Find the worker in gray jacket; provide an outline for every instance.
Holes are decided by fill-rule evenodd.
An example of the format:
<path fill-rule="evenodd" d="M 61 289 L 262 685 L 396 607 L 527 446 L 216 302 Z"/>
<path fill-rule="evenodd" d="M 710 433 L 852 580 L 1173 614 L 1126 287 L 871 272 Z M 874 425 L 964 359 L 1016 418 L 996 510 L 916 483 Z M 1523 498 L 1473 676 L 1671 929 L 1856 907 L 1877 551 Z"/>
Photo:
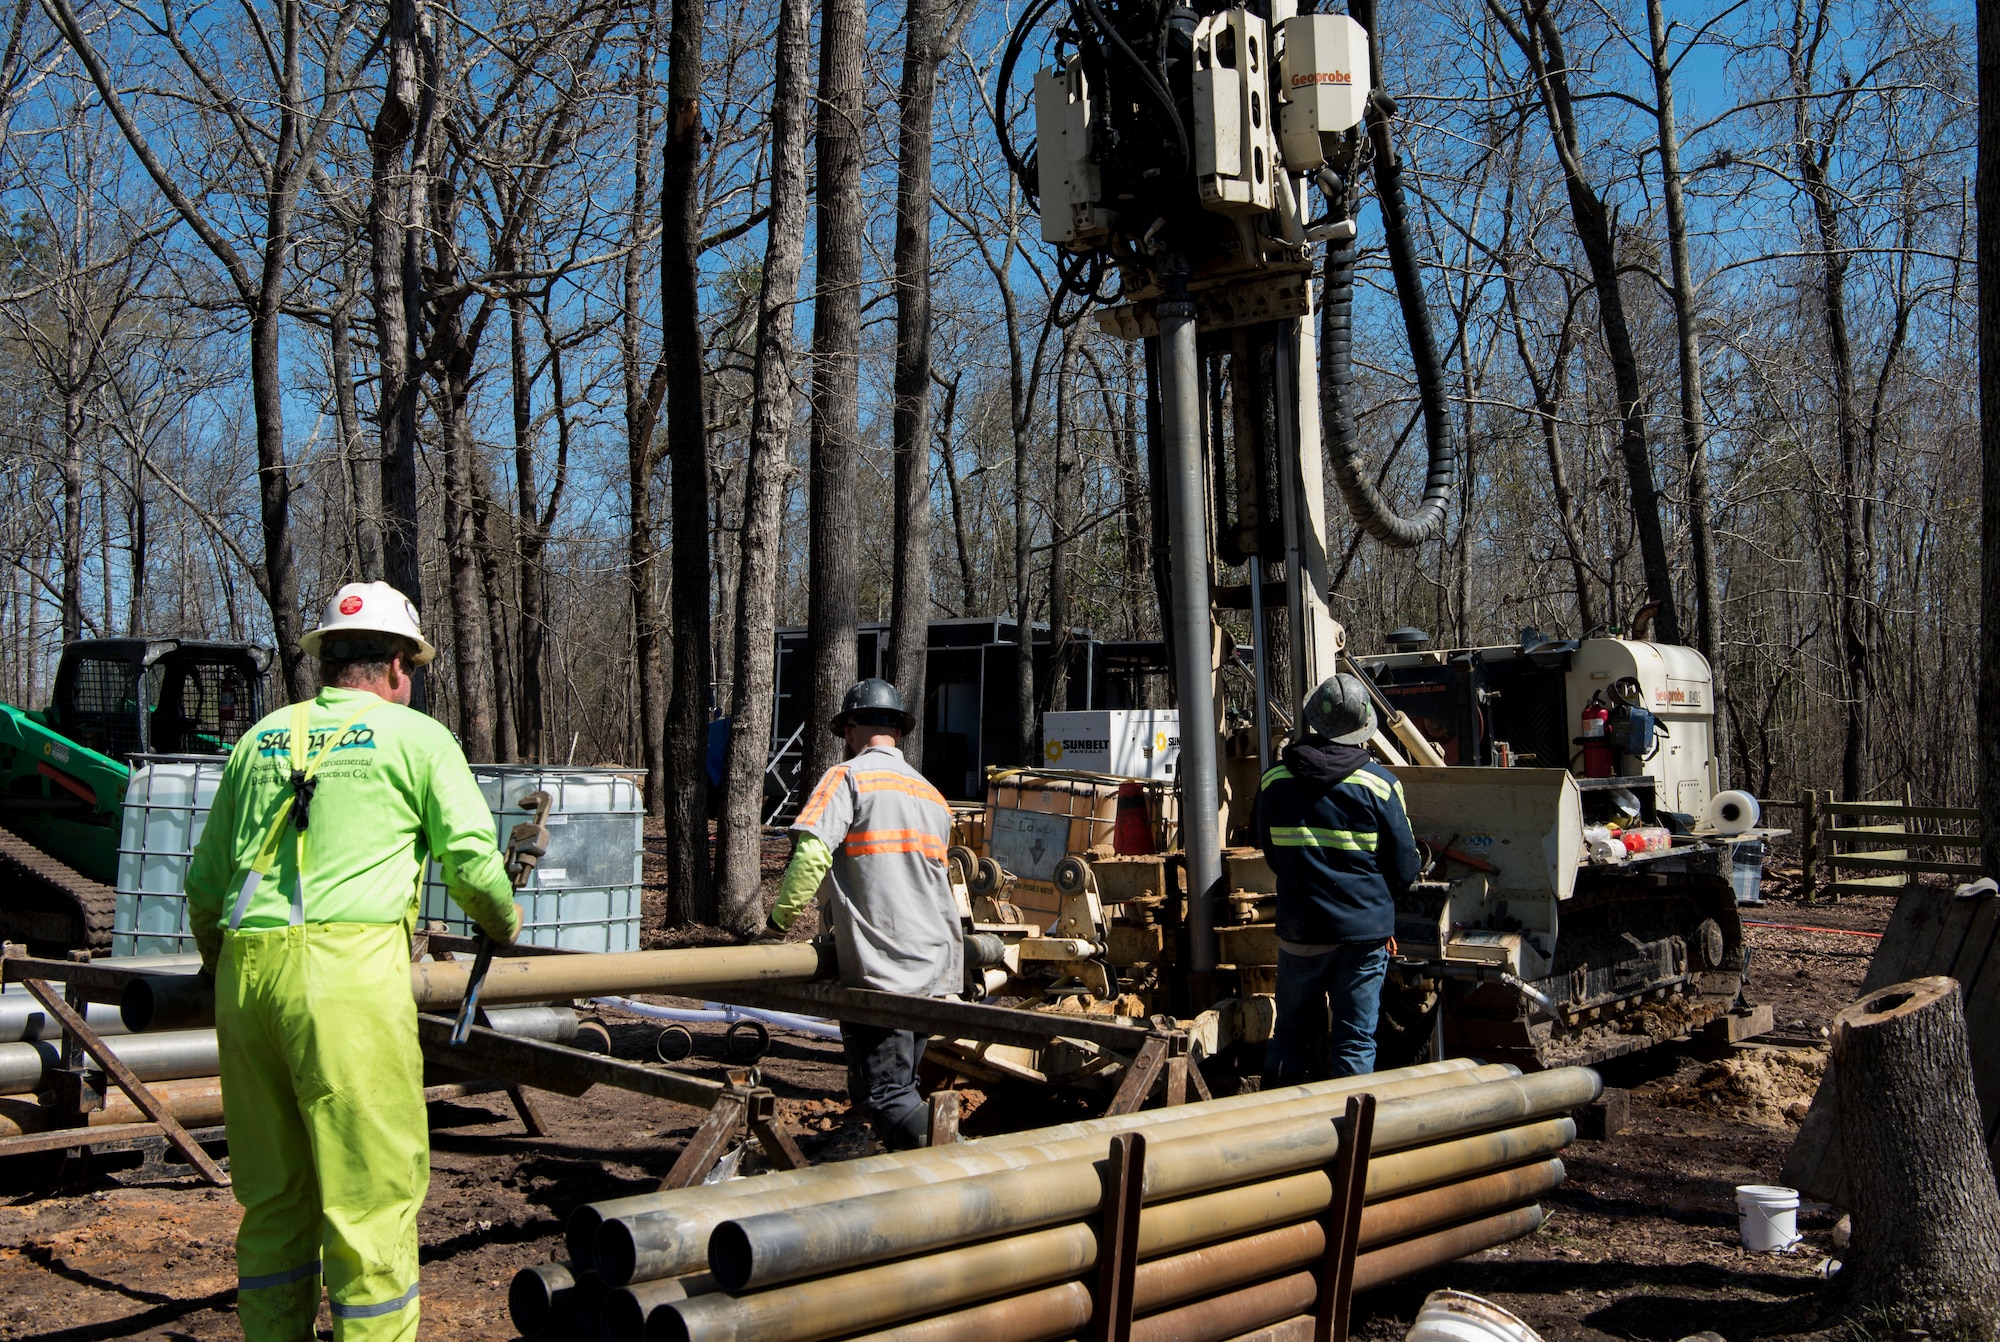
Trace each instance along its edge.
<path fill-rule="evenodd" d="M 938 997 L 959 991 L 962 980 L 963 937 L 946 867 L 952 817 L 944 797 L 901 755 L 901 736 L 915 724 L 892 684 L 872 677 L 851 686 L 829 728 L 844 739 L 849 757 L 822 776 L 792 826 L 794 848 L 766 934 L 782 936 L 830 877 L 833 927 L 842 983 L 851 986 Z M 883 1144 L 893 1150 L 925 1145 L 928 1133 L 926 1108 L 915 1078 L 925 1038 L 911 1031 L 842 1023 L 851 1101 L 866 1114 Z"/>

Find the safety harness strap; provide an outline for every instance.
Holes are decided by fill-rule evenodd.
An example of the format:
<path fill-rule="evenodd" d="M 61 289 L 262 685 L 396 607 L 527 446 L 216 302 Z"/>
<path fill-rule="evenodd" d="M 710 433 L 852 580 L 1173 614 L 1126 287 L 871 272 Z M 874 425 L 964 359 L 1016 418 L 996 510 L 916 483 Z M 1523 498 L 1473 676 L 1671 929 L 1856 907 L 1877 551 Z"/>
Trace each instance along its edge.
<path fill-rule="evenodd" d="M 318 767 L 334 750 L 340 738 L 378 704 L 367 702 L 327 734 L 319 752 L 309 750 L 309 719 L 312 701 L 291 704 L 286 757 L 292 793 L 282 801 L 242 885 L 229 920 L 230 931 L 238 930 L 259 884 L 275 868 L 287 821 L 296 818 L 296 878 L 290 902 L 290 925 L 303 925 L 303 886 L 306 867 L 305 832 L 309 822 L 309 806 Z"/>

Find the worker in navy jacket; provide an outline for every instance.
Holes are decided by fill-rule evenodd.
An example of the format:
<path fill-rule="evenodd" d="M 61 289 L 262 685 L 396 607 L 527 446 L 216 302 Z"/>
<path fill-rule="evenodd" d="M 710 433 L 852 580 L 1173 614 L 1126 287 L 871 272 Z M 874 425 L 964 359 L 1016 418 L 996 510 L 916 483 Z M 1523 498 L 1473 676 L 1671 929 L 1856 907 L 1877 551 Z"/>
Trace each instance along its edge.
<path fill-rule="evenodd" d="M 1300 717 L 1306 733 L 1284 748 L 1280 763 L 1264 775 L 1258 803 L 1258 837 L 1275 877 L 1279 949 L 1274 1033 L 1266 1048 L 1264 1088 L 1373 1071 L 1379 1001 L 1395 927 L 1396 901 L 1418 876 L 1418 858 L 1400 782 L 1369 755 L 1365 743 L 1375 731 L 1375 717 L 1366 688 L 1356 677 L 1342 673 L 1327 679 L 1307 697 Z"/>

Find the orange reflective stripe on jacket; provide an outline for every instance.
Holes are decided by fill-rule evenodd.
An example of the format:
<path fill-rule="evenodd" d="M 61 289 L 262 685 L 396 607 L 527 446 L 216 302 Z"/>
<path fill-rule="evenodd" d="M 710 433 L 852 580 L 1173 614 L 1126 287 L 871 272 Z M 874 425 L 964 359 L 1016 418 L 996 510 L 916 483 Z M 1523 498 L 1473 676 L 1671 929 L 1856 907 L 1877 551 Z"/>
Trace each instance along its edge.
<path fill-rule="evenodd" d="M 847 764 L 839 764 L 827 770 L 805 804 L 794 823 L 794 828 L 809 828 L 818 822 L 849 772 Z"/>
<path fill-rule="evenodd" d="M 918 829 L 851 831 L 841 845 L 841 851 L 851 856 L 891 853 L 915 852 L 939 861 L 946 860 L 947 845 L 934 834 Z"/>
<path fill-rule="evenodd" d="M 854 774 L 857 791 L 863 793 L 886 790 L 899 792 L 949 809 L 941 793 L 926 780 L 891 771 L 871 770 Z"/>

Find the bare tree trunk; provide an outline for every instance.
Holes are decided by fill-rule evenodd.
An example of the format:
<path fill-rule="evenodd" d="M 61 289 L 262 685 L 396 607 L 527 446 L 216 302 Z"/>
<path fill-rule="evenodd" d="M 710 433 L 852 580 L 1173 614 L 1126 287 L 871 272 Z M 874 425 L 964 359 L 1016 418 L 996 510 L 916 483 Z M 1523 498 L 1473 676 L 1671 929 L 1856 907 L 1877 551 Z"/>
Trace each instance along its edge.
<path fill-rule="evenodd" d="M 1570 485 L 1561 442 L 1561 407 L 1569 358 L 1573 348 L 1573 322 L 1566 316 L 1545 375 L 1531 357 L 1516 277 L 1502 260 L 1503 291 L 1520 365 L 1529 380 L 1546 457 L 1559 528 L 1563 536 L 1571 569 L 1581 635 L 1597 627 L 1590 575 L 1581 534 L 1577 501 Z"/>
<path fill-rule="evenodd" d="M 435 60 L 426 0 L 390 0 L 387 15 L 387 72 L 383 100 L 369 137 L 373 167 L 369 211 L 378 364 L 377 413 L 381 444 L 381 501 L 383 568 L 387 580 L 422 608 L 417 462 L 417 341 L 423 322 L 422 246 L 428 197 L 428 141 L 435 96 L 430 77 Z"/>
<path fill-rule="evenodd" d="M 1044 711 L 1062 711 L 1066 708 L 1068 659 L 1070 648 L 1070 603 L 1066 571 L 1066 534 L 1071 522 L 1067 476 L 1072 468 L 1067 450 L 1073 432 L 1073 347 L 1067 332 L 1056 371 L 1056 408 L 1054 428 L 1054 479 L 1049 501 L 1051 528 L 1049 572 L 1047 584 L 1051 649 L 1051 666 L 1043 701 Z"/>
<path fill-rule="evenodd" d="M 721 924 L 738 933 L 753 931 L 765 918 L 761 897 L 761 822 L 775 698 L 775 635 L 776 589 L 782 562 L 780 535 L 794 413 L 794 313 L 802 267 L 808 204 L 805 151 L 810 123 L 810 0 L 782 0 L 778 20 L 772 105 L 770 211 L 758 307 L 753 374 L 752 422 L 745 477 L 734 657 L 737 668 L 726 759 L 724 808 L 718 841 Z"/>
<path fill-rule="evenodd" d="M 1978 803 L 1981 811 L 1982 859 L 1986 874 L 2000 878 L 2000 229 L 1992 221 L 2000 221 L 2000 5 L 1978 6 L 1978 218 L 1987 223 L 1977 229 L 1978 335 L 1982 453 L 1980 654 L 1978 662 Z"/>
<path fill-rule="evenodd" d="M 484 595 L 481 589 L 474 526 L 471 474 L 476 446 L 469 414 L 469 352 L 455 352 L 441 371 L 435 410 L 445 460 L 444 523 L 458 716 L 458 733 L 468 761 L 493 761 L 493 705 L 488 663 Z M 450 341 L 456 317 L 446 322 L 439 336 Z"/>
<path fill-rule="evenodd" d="M 1873 569 L 1872 470 L 1865 469 L 1863 455 L 1865 431 L 1860 419 L 1846 296 L 1849 256 L 1842 238 L 1839 192 L 1829 179 L 1836 145 L 1819 143 L 1809 124 L 1807 107 L 1815 84 L 1814 59 L 1830 19 L 1823 5 L 1810 20 L 1802 3 L 1795 5 L 1792 44 L 1788 53 L 1794 95 L 1795 159 L 1812 209 L 1819 260 L 1819 297 L 1826 327 L 1827 359 L 1834 382 L 1834 411 L 1840 475 L 1841 561 L 1836 618 L 1841 642 L 1844 712 L 1841 785 L 1843 799 L 1862 800 L 1874 783 L 1870 757 L 1875 689 L 1872 637 Z"/>
<path fill-rule="evenodd" d="M 1889 986 L 1842 1010 L 1834 1019 L 1830 1079 L 1836 1088 L 1842 1156 L 1850 1194 L 1854 1238 L 1837 1286 L 1849 1314 L 1884 1332 L 1922 1329 L 1943 1342 L 1989 1342 L 2000 1329 L 2000 1202 L 1974 1087 L 1962 991 L 1954 978 L 1929 977 Z"/>
<path fill-rule="evenodd" d="M 627 579 L 634 633 L 634 655 L 639 706 L 638 727 L 645 770 L 644 801 L 649 816 L 664 817 L 667 803 L 666 691 L 663 677 L 659 612 L 656 596 L 658 569 L 652 479 L 661 454 L 655 443 L 660 405 L 666 393 L 667 361 L 657 360 L 649 381 L 642 369 L 642 257 L 637 242 L 645 226 L 642 213 L 651 202 L 650 169 L 655 137 L 653 70 L 657 6 L 639 42 L 639 78 L 633 152 L 632 210 L 622 276 L 624 298 L 620 337 L 627 435 L 627 493 L 630 516 L 627 543 Z"/>
<path fill-rule="evenodd" d="M 957 560 L 961 598 L 960 615 L 971 616 L 978 602 L 961 486 L 956 463 L 954 430 L 956 405 L 961 378 L 956 375 L 946 386 L 946 396 L 937 432 L 939 455 L 944 471 L 953 526 L 954 549 Z"/>
<path fill-rule="evenodd" d="M 932 122 L 938 67 L 948 44 L 944 30 L 945 0 L 909 0 L 906 15 L 906 47 L 900 97 L 899 160 L 894 266 L 897 309 L 893 428 L 895 509 L 891 631 L 895 682 L 917 725 L 902 740 L 906 757 L 922 767 L 930 597 L 930 432 L 931 334 L 930 221 L 932 209 Z"/>
<path fill-rule="evenodd" d="M 280 672 L 291 701 L 308 699 L 315 691 L 316 668 L 309 665 L 298 643 L 302 632 L 297 577 L 289 530 L 290 476 L 285 458 L 283 408 L 285 390 L 280 365 L 281 275 L 283 248 L 266 257 L 265 297 L 252 318 L 251 358 L 257 444 L 260 508 L 264 546 L 264 594 L 271 611 Z"/>
<path fill-rule="evenodd" d="M 1013 566 L 1017 654 L 1015 686 L 1018 755 L 1021 766 L 1033 767 L 1039 764 L 1039 732 L 1035 717 L 1035 669 L 1032 621 L 1031 516 L 1029 509 L 1030 439 L 1018 390 L 1014 431 Z"/>
<path fill-rule="evenodd" d="M 85 430 L 83 385 L 86 373 L 82 334 L 72 320 L 66 337 L 64 357 L 62 436 L 63 533 L 61 537 L 61 613 L 63 642 L 68 643 L 83 637 L 82 592 L 83 548 L 83 437 Z"/>
<path fill-rule="evenodd" d="M 710 681 L 710 568 L 705 373 L 699 294 L 699 172 L 703 137 L 700 104 L 704 0 L 673 0 L 669 40 L 668 119 L 662 179 L 662 317 L 667 377 L 667 443 L 672 472 L 671 529 L 672 684 L 665 733 L 668 922 L 716 922 L 718 913 L 710 876 L 706 757 Z"/>
<path fill-rule="evenodd" d="M 494 531 L 498 520 L 486 478 L 485 463 L 476 455 L 469 458 L 473 530 L 477 551 L 479 579 L 485 607 L 492 671 L 494 761 L 511 764 L 519 758 L 514 692 L 516 680 L 507 613 L 507 592 Z"/>
<path fill-rule="evenodd" d="M 546 599 L 547 575 L 543 553 L 566 480 L 570 429 L 560 341 L 548 340 L 553 416 L 559 438 L 555 475 L 546 500 L 540 497 L 533 453 L 531 388 L 529 384 L 523 304 L 509 303 L 517 519 L 519 529 L 518 564 L 521 713 L 520 749 L 527 761 L 551 763 L 546 721 L 545 671 L 547 655 Z"/>
<path fill-rule="evenodd" d="M 809 499 L 809 567 L 808 619 L 811 677 L 805 755 L 809 781 L 839 759 L 840 743 L 824 729 L 856 675 L 858 599 L 856 468 L 859 446 L 859 370 L 865 205 L 861 194 L 867 13 L 865 0 L 823 0 L 816 152 L 818 258 L 815 291 Z"/>
<path fill-rule="evenodd" d="M 362 436 L 354 388 L 351 342 L 351 308 L 346 300 L 335 307 L 329 322 L 330 348 L 330 378 L 346 476 L 353 500 L 353 533 L 359 581 L 386 581 L 381 520 L 381 473 L 379 452 L 371 456 Z"/>
<path fill-rule="evenodd" d="M 1142 616 L 1147 604 L 1139 587 L 1150 570 L 1150 496 L 1139 452 L 1139 420 L 1144 391 L 1140 379 L 1137 352 L 1133 342 L 1124 342 L 1123 385 L 1124 400 L 1120 431 L 1116 436 L 1121 492 L 1120 497 L 1127 582 L 1129 637 L 1138 637 L 1147 624 Z"/>
<path fill-rule="evenodd" d="M 1527 59 L 1538 84 L 1556 152 L 1563 169 L 1575 232 L 1589 262 L 1597 302 L 1599 323 L 1613 377 L 1619 423 L 1619 447 L 1626 469 L 1631 508 L 1649 600 L 1659 603 L 1654 628 L 1660 641 L 1677 644 L 1682 638 L 1645 426 L 1648 410 L 1621 291 L 1620 276 L 1609 211 L 1584 174 L 1581 143 L 1568 78 L 1569 67 L 1559 31 L 1545 5 L 1523 4 L 1524 27 L 1509 17 L 1496 0 L 1487 0 L 1489 8 Z"/>
<path fill-rule="evenodd" d="M 128 484 L 130 501 L 128 512 L 128 545 L 130 576 L 128 591 L 128 610 L 127 631 L 135 635 L 146 626 L 146 587 L 148 552 L 148 514 L 144 466 L 135 442 Z"/>
<path fill-rule="evenodd" d="M 1694 625 L 1695 646 L 1711 664 L 1711 703 L 1719 708 L 1726 696 L 1726 675 L 1721 638 L 1720 590 L 1714 551 L 1705 419 L 1702 402 L 1703 367 L 1695 309 L 1695 288 L 1690 260 L 1670 53 L 1662 0 L 1647 0 L 1664 205 L 1668 230 L 1679 361 L 1680 423 L 1687 482 L 1687 512 L 1695 594 Z M 1726 785 L 1729 779 L 1728 732 L 1713 733 L 1717 780 Z"/>

